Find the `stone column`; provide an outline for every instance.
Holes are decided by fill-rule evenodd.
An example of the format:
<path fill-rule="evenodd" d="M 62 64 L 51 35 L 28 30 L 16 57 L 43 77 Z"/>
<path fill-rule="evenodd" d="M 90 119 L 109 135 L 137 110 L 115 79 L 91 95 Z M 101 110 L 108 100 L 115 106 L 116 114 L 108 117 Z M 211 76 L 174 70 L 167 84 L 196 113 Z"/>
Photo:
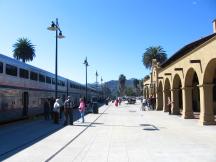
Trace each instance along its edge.
<path fill-rule="evenodd" d="M 179 89 L 172 89 L 171 92 L 171 98 L 173 102 L 171 109 L 172 109 L 172 114 L 177 115 L 181 114 L 180 113 L 179 102 Z"/>
<path fill-rule="evenodd" d="M 164 90 L 163 93 L 163 110 L 164 112 L 168 112 L 168 105 L 167 107 L 168 99 L 168 91 L 170 90 Z"/>
<path fill-rule="evenodd" d="M 157 111 L 162 110 L 163 110 L 163 92 L 161 91 L 157 91 L 156 96 L 156 109 Z"/>
<path fill-rule="evenodd" d="M 212 125 L 216 124 L 215 120 L 214 120 L 213 103 L 213 86 L 215 85 L 211 84 L 204 84 L 199 86 L 200 92 L 200 123 L 203 125 Z"/>
<path fill-rule="evenodd" d="M 183 107 L 182 118 L 187 119 L 193 119 L 194 117 L 192 106 L 192 87 L 183 87 L 182 90 L 183 103 Z"/>

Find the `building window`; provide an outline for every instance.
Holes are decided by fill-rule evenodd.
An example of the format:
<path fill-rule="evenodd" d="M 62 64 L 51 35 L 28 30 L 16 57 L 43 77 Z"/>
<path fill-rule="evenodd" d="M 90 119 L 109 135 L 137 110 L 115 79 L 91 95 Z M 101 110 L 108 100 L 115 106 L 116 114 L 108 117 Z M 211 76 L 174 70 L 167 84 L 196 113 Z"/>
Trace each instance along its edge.
<path fill-rule="evenodd" d="M 38 74 L 34 72 L 31 72 L 30 75 L 30 79 L 33 80 L 37 81 L 38 79 Z"/>
<path fill-rule="evenodd" d="M 47 76 L 46 77 L 46 83 L 51 84 L 51 78 Z"/>
<path fill-rule="evenodd" d="M 41 82 L 45 82 L 45 76 L 41 74 L 39 74 L 39 81 Z"/>
<path fill-rule="evenodd" d="M 17 76 L 17 67 L 12 65 L 6 64 L 6 74 L 14 76 Z"/>
<path fill-rule="evenodd" d="M 4 63 L 0 62 L 0 73 L 3 73 L 3 64 Z"/>
<path fill-rule="evenodd" d="M 29 78 L 29 74 L 28 70 L 22 69 L 20 67 L 19 71 L 19 75 L 21 78 L 25 78 L 28 79 Z"/>

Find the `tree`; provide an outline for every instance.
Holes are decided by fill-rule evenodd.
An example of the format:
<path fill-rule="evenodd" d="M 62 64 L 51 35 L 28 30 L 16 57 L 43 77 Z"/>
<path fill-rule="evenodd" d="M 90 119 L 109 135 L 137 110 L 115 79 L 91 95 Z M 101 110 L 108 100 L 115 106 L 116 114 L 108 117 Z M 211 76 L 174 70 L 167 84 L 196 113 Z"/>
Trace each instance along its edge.
<path fill-rule="evenodd" d="M 143 93 L 143 80 L 145 79 L 143 79 L 139 80 L 140 95 L 144 94 Z"/>
<path fill-rule="evenodd" d="M 119 86 L 120 96 L 123 96 L 124 95 L 125 87 L 126 78 L 122 73 L 119 77 Z"/>
<path fill-rule="evenodd" d="M 134 88 L 137 89 L 139 82 L 139 80 L 138 79 L 134 79 L 133 82 Z"/>
<path fill-rule="evenodd" d="M 133 90 L 133 88 L 131 87 L 126 87 L 125 94 L 128 96 L 135 96 L 136 94 Z"/>
<path fill-rule="evenodd" d="M 139 95 L 139 86 L 138 88 L 139 80 L 138 79 L 134 79 L 133 82 L 134 87 L 136 92 L 136 95 Z"/>
<path fill-rule="evenodd" d="M 143 80 L 145 81 L 149 79 L 151 77 L 148 75 L 146 75 Z"/>
<path fill-rule="evenodd" d="M 19 38 L 15 44 L 13 46 L 14 50 L 13 51 L 13 57 L 18 60 L 23 60 L 21 61 L 25 63 L 27 61 L 32 61 L 35 56 L 36 56 L 35 53 L 35 45 L 34 45 L 26 38 Z"/>
<path fill-rule="evenodd" d="M 154 46 L 147 48 L 145 53 L 144 51 L 142 62 L 143 60 L 143 65 L 148 69 L 150 69 L 152 65 L 152 59 L 156 59 L 157 61 L 157 62 L 161 63 L 165 61 L 166 59 L 167 61 L 167 55 L 161 46 L 157 46 L 155 47 Z"/>

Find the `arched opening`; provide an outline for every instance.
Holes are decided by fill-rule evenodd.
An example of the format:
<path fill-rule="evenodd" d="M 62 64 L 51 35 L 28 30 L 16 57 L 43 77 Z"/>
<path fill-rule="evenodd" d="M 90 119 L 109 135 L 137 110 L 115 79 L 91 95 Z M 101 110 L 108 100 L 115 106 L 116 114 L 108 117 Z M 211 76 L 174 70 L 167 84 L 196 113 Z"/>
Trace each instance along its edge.
<path fill-rule="evenodd" d="M 203 85 L 204 91 L 203 102 L 204 110 L 202 110 L 206 113 L 204 114 L 208 114 L 207 119 L 203 119 L 206 120 L 204 121 L 215 120 L 216 116 L 216 59 L 212 59 L 208 64 L 205 71 L 204 76 Z M 210 119 L 213 118 L 215 119 Z"/>
<path fill-rule="evenodd" d="M 182 85 L 181 80 L 178 74 L 177 73 L 174 77 L 173 82 L 173 104 L 172 106 L 173 114 L 176 114 L 177 115 L 181 113 L 183 108 L 182 101 Z"/>
<path fill-rule="evenodd" d="M 200 95 L 199 86 L 198 88 L 199 82 L 198 77 L 196 73 L 195 72 L 193 76 L 192 87 L 192 107 L 194 112 L 200 112 Z"/>
<path fill-rule="evenodd" d="M 146 89 L 146 87 L 144 87 L 143 94 L 144 98 L 147 98 Z"/>
<path fill-rule="evenodd" d="M 170 84 L 170 82 L 168 78 L 165 80 L 164 91 L 164 105 L 163 105 L 165 113 L 166 112 L 168 112 L 168 97 L 172 98 L 171 97 Z"/>
<path fill-rule="evenodd" d="M 149 97 L 149 89 L 147 85 L 146 90 L 146 99 L 150 98 Z"/>
<path fill-rule="evenodd" d="M 192 68 L 190 69 L 189 69 L 186 75 L 185 84 L 186 94 L 185 98 L 186 102 L 185 109 L 186 112 L 193 113 L 191 114 L 187 114 L 192 117 L 199 118 L 200 112 L 200 97 L 199 84 L 199 80 L 196 71 Z"/>
<path fill-rule="evenodd" d="M 163 110 L 163 88 L 162 83 L 160 80 L 159 82 L 157 94 L 157 103 L 158 101 L 157 106 L 157 110 Z"/>

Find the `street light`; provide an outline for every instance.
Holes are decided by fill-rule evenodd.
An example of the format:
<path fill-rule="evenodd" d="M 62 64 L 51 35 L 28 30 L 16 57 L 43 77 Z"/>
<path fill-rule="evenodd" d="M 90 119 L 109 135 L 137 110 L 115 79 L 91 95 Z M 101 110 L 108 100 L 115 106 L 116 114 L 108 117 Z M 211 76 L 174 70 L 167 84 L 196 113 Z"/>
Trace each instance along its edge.
<path fill-rule="evenodd" d="M 52 21 L 52 22 L 51 26 L 47 28 L 48 30 L 52 31 L 56 31 L 56 46 L 55 61 L 55 98 L 59 97 L 58 96 L 58 77 L 57 79 L 58 73 L 58 38 L 61 39 L 66 37 L 62 35 L 62 32 L 60 28 L 58 23 L 58 19 L 56 17 L 56 22 Z"/>
<path fill-rule="evenodd" d="M 98 84 L 97 79 L 98 76 L 97 69 L 95 74 L 96 76 L 96 85 L 97 87 L 97 82 Z"/>
<path fill-rule="evenodd" d="M 89 65 L 87 60 L 87 56 L 86 59 L 85 59 L 83 64 L 85 64 L 86 68 L 86 104 L 87 102 L 87 68 Z"/>
<path fill-rule="evenodd" d="M 103 79 L 101 75 L 101 89 L 102 97 L 104 97 L 103 94 L 104 94 L 103 91 L 103 85 L 102 87 Z"/>

